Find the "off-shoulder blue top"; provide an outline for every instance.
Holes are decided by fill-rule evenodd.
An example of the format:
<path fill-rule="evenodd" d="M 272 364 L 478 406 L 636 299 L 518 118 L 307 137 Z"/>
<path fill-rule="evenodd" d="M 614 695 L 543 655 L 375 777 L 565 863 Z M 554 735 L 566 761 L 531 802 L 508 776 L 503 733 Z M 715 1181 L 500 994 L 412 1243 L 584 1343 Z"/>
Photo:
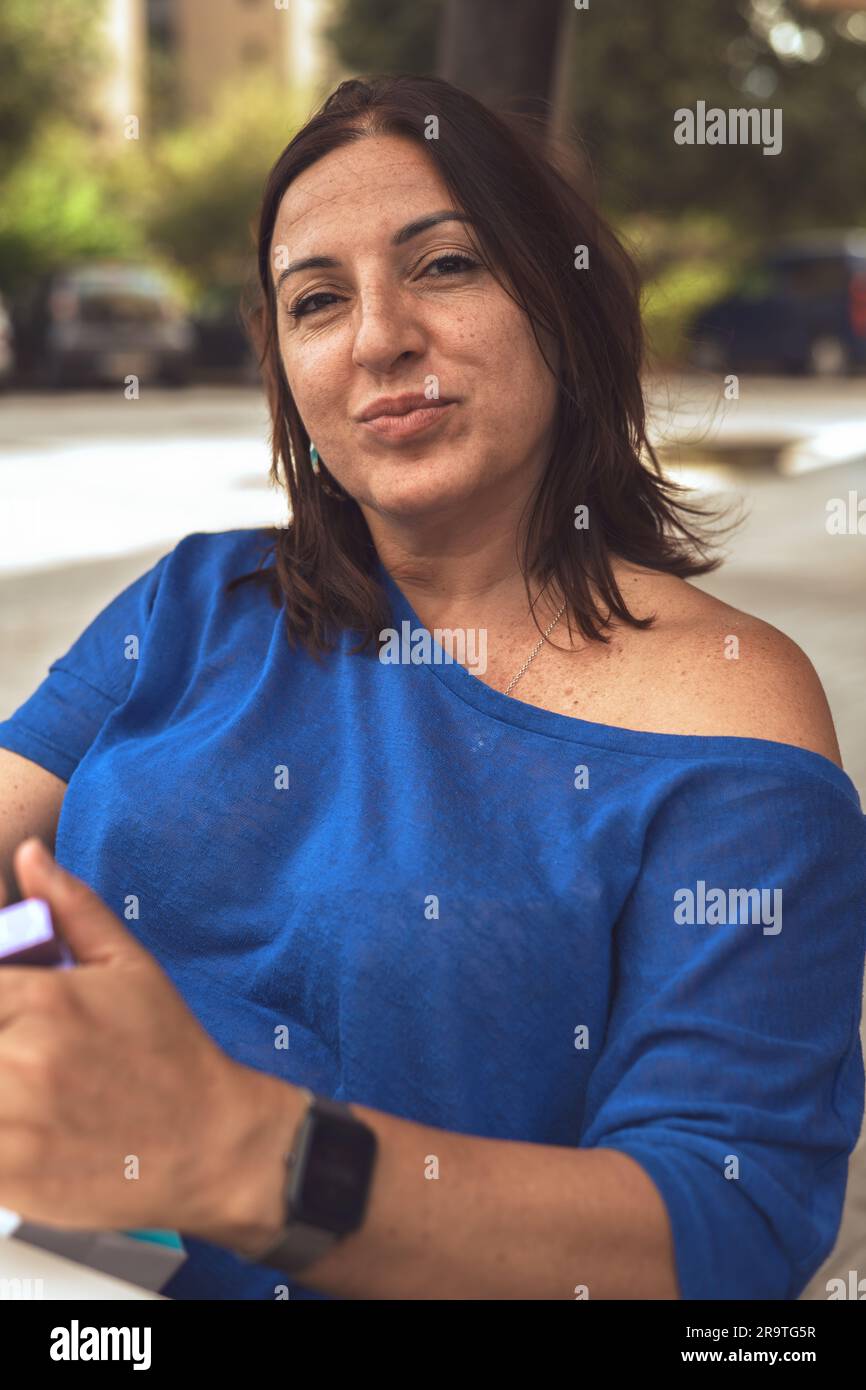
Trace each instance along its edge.
<path fill-rule="evenodd" d="M 849 1158 L 863 1118 L 864 1072 L 858 1029 L 866 938 L 866 820 L 850 777 L 821 755 L 776 741 L 634 732 L 548 712 L 496 691 L 458 663 L 382 664 L 375 652 L 352 655 L 353 631 L 319 664 L 286 642 L 282 615 L 257 583 L 226 592 L 226 581 L 254 567 L 269 539 L 263 531 L 190 534 L 103 609 L 0 731 L 0 743 L 68 780 L 55 846 L 58 860 L 89 883 L 158 958 L 207 1030 L 235 1060 L 333 1096 L 448 1130 L 545 1144 L 616 1149 L 633 1156 L 657 1186 L 671 1219 L 679 1285 L 684 1298 L 795 1299 L 833 1246 L 840 1220 Z M 257 1299 L 284 1296 L 285 1276 L 189 1237 L 190 1258 L 164 1291 L 176 1298 Z M 380 568 L 397 626 L 422 626 L 394 581 Z M 291 1297 L 322 1297 L 290 1281 Z"/>

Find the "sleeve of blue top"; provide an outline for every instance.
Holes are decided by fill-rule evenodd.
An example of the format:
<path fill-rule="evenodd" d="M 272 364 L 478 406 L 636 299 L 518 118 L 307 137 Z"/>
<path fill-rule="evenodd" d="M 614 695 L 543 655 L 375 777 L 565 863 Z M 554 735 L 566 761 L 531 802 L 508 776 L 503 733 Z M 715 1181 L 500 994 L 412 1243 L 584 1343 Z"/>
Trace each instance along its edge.
<path fill-rule="evenodd" d="M 642 1165 L 661 1194 L 670 1218 L 681 1297 L 687 1299 L 795 1299 L 831 1251 L 838 1233 L 847 1180 L 848 1156 L 858 1140 L 864 1109 L 864 1069 L 859 1033 L 866 931 L 866 819 L 853 796 L 820 770 L 755 755 L 754 760 L 722 764 L 713 759 L 682 771 L 647 816 L 642 868 L 615 927 L 615 993 L 606 1037 L 589 1085 L 581 1145 L 622 1150 Z M 761 908 L 732 897 L 731 890 L 766 889 Z"/>
<path fill-rule="evenodd" d="M 65 654 L 54 661 L 40 685 L 0 726 L 0 747 L 16 752 L 68 781 L 95 739 L 109 714 L 126 698 L 130 690 L 166 556 L 112 599 L 82 632 Z"/>

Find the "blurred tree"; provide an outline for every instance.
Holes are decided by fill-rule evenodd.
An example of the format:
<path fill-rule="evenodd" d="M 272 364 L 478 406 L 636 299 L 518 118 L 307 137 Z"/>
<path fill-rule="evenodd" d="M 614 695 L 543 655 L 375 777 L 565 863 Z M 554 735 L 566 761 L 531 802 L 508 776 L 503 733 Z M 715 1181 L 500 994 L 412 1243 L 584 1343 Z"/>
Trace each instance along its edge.
<path fill-rule="evenodd" d="M 30 158 L 18 161 L 8 172 L 0 189 L 0 289 L 11 294 L 22 292 L 31 281 L 66 264 L 93 257 L 140 254 L 146 245 L 138 221 L 116 196 L 110 165 L 94 163 L 90 138 L 67 123 L 45 124 L 30 144 Z"/>
<path fill-rule="evenodd" d="M 432 74 L 436 68 L 438 35 L 444 0 L 350 0 L 343 0 L 335 8 L 334 18 L 324 33 L 343 65 L 355 73 L 372 75 L 380 73 L 412 72 L 419 74 Z"/>
<path fill-rule="evenodd" d="M 812 224 L 855 221 L 866 217 L 864 49 L 835 14 L 804 16 L 782 0 L 719 6 L 716 0 L 690 0 L 688 5 L 672 6 L 668 0 L 607 0 L 573 16 L 575 57 L 571 112 L 596 167 L 605 206 L 619 214 L 641 211 L 673 214 L 700 209 L 725 214 L 746 236 Z M 722 108 L 779 107 L 783 113 L 783 150 L 778 156 L 764 156 L 760 148 L 749 146 L 680 146 L 673 143 L 674 113 L 680 106 L 694 109 L 698 99 Z"/>
<path fill-rule="evenodd" d="M 505 103 L 534 110 L 550 98 L 556 59 L 556 39 L 565 0 L 537 0 L 530 6 L 523 0 L 397 0 L 342 0 L 326 35 L 344 66 L 353 72 L 369 74 L 404 72 L 438 74 L 494 105 Z"/>
<path fill-rule="evenodd" d="M 89 114 L 88 94 L 92 81 L 99 72 L 105 54 L 98 21 L 105 0 L 52 0 L 50 6 L 34 4 L 32 0 L 3 0 L 0 10 L 0 169 L 6 174 L 16 162 L 26 158 L 41 129 L 52 124 L 60 115 L 86 125 Z"/>
<path fill-rule="evenodd" d="M 331 32 L 342 62 L 353 72 L 436 71 L 490 101 L 545 95 L 563 106 L 567 125 L 582 137 L 595 166 L 605 207 L 616 217 L 645 211 L 675 217 L 702 209 L 728 218 L 746 235 L 790 227 L 866 220 L 866 181 L 863 176 L 866 141 L 866 0 L 855 15 L 830 9 L 812 10 L 791 0 L 745 0 L 721 6 L 717 0 L 694 0 L 678 5 L 668 0 L 589 0 L 585 10 L 563 0 L 342 0 Z M 783 150 L 778 156 L 765 156 L 759 147 L 676 145 L 673 140 L 674 112 L 699 100 L 718 107 L 780 107 L 783 113 Z"/>
<path fill-rule="evenodd" d="M 148 6 L 147 22 L 146 107 L 150 129 L 155 132 L 161 132 L 178 125 L 183 115 L 182 92 L 182 71 L 176 36 L 170 22 L 172 16 L 169 10 Z"/>
<path fill-rule="evenodd" d="M 244 280 L 254 264 L 252 227 L 268 169 L 304 119 L 300 98 L 287 97 L 286 90 L 255 75 L 242 83 L 235 80 L 225 86 L 214 106 L 214 114 L 156 138 L 148 160 L 139 167 L 126 166 L 126 201 L 137 210 L 150 245 L 182 267 L 194 294 L 217 285 L 232 286 Z"/>
<path fill-rule="evenodd" d="M 300 103 L 286 97 L 285 89 L 253 76 L 243 83 L 228 83 L 211 116 L 157 136 L 147 144 L 131 140 L 94 161 L 91 139 L 69 123 L 46 126 L 32 145 L 32 157 L 17 164 L 4 181 L 0 203 L 0 289 L 19 293 L 29 281 L 59 266 L 93 257 L 130 256 L 156 262 L 179 273 L 179 284 L 192 302 L 207 290 L 239 287 L 254 268 L 252 227 L 268 169 L 303 119 Z"/>
<path fill-rule="evenodd" d="M 439 75 L 491 105 L 527 110 L 546 116 L 555 72 L 558 33 L 564 12 L 562 0 L 536 0 L 529 6 L 525 0 L 445 0 L 442 16 L 437 68 Z"/>

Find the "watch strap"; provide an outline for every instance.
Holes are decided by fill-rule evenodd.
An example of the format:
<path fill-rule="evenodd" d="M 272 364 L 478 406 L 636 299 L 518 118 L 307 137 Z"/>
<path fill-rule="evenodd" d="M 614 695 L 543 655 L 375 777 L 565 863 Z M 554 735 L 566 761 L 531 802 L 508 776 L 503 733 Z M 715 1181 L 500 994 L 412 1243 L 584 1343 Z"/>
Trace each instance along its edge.
<path fill-rule="evenodd" d="M 262 1256 L 258 1258 L 258 1263 L 270 1266 L 290 1274 L 299 1272 L 329 1250 L 340 1238 L 337 1234 L 300 1222 L 295 1222 L 284 1229 L 276 1243 Z"/>
<path fill-rule="evenodd" d="M 298 1159 L 299 1136 L 314 1107 L 318 1112 L 354 1118 L 348 1105 L 316 1094 L 306 1087 L 299 1087 L 307 1103 L 295 1134 L 292 1149 L 286 1156 L 286 1177 L 284 1203 L 286 1224 L 278 1238 L 265 1254 L 258 1257 L 257 1262 L 290 1273 L 299 1272 L 333 1247 L 341 1238 L 340 1234 L 292 1218 L 288 1194 L 294 1167 Z"/>

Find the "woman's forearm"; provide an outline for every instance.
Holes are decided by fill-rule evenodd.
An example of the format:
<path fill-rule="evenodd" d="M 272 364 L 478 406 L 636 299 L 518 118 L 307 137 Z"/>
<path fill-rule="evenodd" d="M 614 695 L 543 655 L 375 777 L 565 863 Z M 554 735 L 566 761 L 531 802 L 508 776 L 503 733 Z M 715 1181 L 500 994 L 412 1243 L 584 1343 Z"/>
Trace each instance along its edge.
<path fill-rule="evenodd" d="M 352 1103 L 352 1111 L 378 1135 L 378 1156 L 364 1226 L 294 1277 L 312 1289 L 338 1297 L 397 1299 L 473 1299 L 678 1298 L 673 1247 L 666 1207 L 653 1183 L 637 1162 L 616 1150 L 571 1148 L 475 1137 L 431 1127 Z M 263 1074 L 247 1072 L 254 1103 L 234 1133 L 222 1177 L 213 1182 L 212 1211 L 193 1233 L 256 1258 L 279 1236 L 285 1151 L 306 1106 L 302 1091 Z"/>

